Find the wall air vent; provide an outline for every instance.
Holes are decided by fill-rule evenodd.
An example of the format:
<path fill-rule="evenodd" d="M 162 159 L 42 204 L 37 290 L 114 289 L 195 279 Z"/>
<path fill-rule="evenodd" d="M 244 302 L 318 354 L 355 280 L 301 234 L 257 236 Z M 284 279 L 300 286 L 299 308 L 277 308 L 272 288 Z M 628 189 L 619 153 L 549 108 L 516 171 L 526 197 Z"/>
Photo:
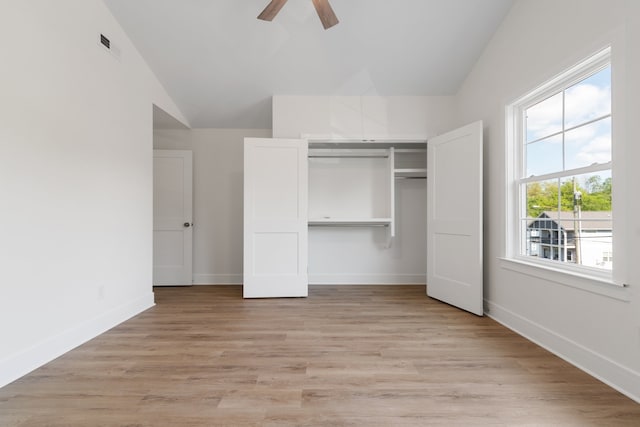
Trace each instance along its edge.
<path fill-rule="evenodd" d="M 110 50 L 111 48 L 111 44 L 110 40 L 105 36 L 106 35 L 100 34 L 100 43 L 105 47 Z"/>
<path fill-rule="evenodd" d="M 121 56 L 121 52 L 118 46 L 111 41 L 105 34 L 99 33 L 98 44 L 108 52 L 120 62 Z"/>

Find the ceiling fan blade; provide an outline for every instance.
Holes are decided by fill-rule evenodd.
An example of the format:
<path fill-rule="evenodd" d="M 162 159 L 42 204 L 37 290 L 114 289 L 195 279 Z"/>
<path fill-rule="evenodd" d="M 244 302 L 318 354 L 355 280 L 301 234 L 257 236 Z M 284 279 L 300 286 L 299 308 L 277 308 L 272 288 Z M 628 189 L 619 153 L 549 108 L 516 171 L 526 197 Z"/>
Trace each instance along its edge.
<path fill-rule="evenodd" d="M 271 0 L 271 1 L 260 14 L 257 18 L 261 20 L 272 21 L 287 1 L 288 0 Z"/>
<path fill-rule="evenodd" d="M 334 12 L 328 0 L 312 0 L 318 15 L 320 19 L 325 30 L 339 23 L 339 21 Z"/>

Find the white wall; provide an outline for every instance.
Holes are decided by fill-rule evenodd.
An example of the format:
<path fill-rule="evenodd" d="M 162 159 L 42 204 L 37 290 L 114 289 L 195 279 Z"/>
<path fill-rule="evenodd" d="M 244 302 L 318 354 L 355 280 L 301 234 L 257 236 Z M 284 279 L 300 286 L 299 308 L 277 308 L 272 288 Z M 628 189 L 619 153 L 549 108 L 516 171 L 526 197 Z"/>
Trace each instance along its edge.
<path fill-rule="evenodd" d="M 0 50 L 3 56 L 0 71 L 0 273 L 0 387 L 152 305 L 152 102 L 179 118 L 183 117 L 100 0 L 3 1 L 0 16 Z M 121 50 L 121 61 L 116 60 L 97 43 L 99 32 L 106 34 Z"/>
<path fill-rule="evenodd" d="M 382 138 L 391 136 L 398 137 L 431 137 L 449 130 L 453 119 L 454 98 L 445 96 L 273 96 L 273 137 L 278 138 L 300 138 L 301 134 L 324 135 L 339 138 Z"/>
<path fill-rule="evenodd" d="M 194 194 L 193 275 L 195 284 L 242 284 L 243 234 L 243 150 L 244 137 L 271 137 L 271 129 L 213 129 L 169 130 L 155 129 L 154 134 L 154 149 L 184 149 L 193 151 Z"/>
<path fill-rule="evenodd" d="M 490 316 L 529 337 L 636 399 L 640 399 L 640 268 L 637 262 L 640 257 L 640 224 L 637 219 L 640 206 L 635 183 L 640 182 L 640 169 L 635 165 L 640 157 L 640 147 L 636 137 L 640 132 L 638 117 L 640 113 L 640 2 L 632 0 L 521 0 L 516 3 L 462 87 L 457 98 L 459 124 L 478 119 L 485 121 L 485 261 L 485 288 L 486 308 Z M 612 38 L 622 43 L 613 46 L 614 86 L 625 81 L 626 105 L 614 110 L 614 120 L 628 118 L 626 128 L 614 130 L 615 239 L 614 260 L 616 275 L 631 286 L 625 290 L 610 292 L 615 298 L 557 283 L 558 276 L 534 277 L 535 272 L 514 271 L 498 258 L 505 255 L 505 105 L 591 54 Z M 619 61 L 626 53 L 626 65 Z"/>

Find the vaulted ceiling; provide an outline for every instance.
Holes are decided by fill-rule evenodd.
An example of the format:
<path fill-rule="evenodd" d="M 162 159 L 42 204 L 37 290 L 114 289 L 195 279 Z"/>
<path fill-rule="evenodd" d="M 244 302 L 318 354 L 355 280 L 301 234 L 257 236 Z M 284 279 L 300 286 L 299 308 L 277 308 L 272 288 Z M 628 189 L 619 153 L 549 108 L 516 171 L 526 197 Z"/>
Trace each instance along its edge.
<path fill-rule="evenodd" d="M 340 23 L 325 32 L 310 0 L 289 0 L 272 23 L 255 19 L 270 0 L 103 0 L 193 127 L 248 128 L 271 128 L 271 95 L 451 95 L 455 94 L 514 1 L 512 0 L 330 0 Z"/>

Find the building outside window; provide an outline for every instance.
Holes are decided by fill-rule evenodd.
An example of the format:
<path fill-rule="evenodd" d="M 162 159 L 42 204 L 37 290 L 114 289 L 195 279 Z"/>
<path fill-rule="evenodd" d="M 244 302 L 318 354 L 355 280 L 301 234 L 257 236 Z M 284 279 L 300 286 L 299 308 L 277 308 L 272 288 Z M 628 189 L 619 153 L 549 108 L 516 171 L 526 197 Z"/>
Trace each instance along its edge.
<path fill-rule="evenodd" d="M 608 269 L 612 269 L 612 222 L 610 216 L 611 211 L 585 211 L 581 213 L 579 223 L 572 211 L 561 211 L 559 212 L 542 212 L 537 219 L 531 221 L 528 225 L 528 233 L 527 240 L 528 246 L 527 255 L 566 262 L 576 263 L 578 252 L 580 255 L 580 265 Z M 609 216 L 609 221 L 603 221 L 607 216 Z M 545 256 L 546 252 L 550 256 Z M 590 221 L 593 217 L 594 221 Z"/>

